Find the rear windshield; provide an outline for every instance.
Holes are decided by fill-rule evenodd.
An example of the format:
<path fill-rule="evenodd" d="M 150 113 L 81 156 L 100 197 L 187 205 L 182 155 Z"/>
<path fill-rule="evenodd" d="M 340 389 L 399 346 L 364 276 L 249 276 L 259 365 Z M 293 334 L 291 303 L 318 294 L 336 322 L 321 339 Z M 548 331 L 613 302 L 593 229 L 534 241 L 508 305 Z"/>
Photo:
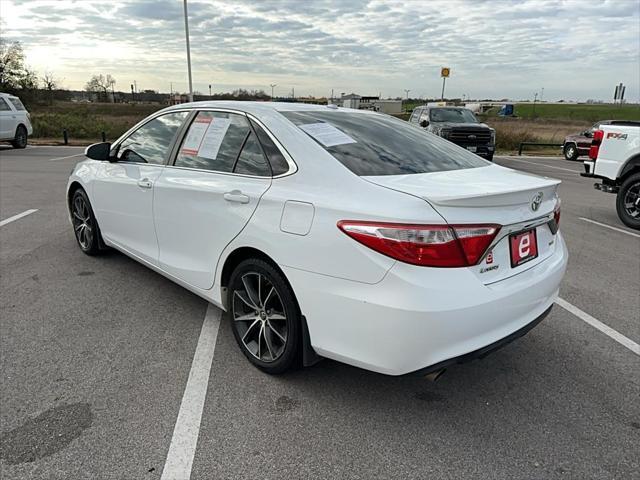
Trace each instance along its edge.
<path fill-rule="evenodd" d="M 350 170 L 360 176 L 393 175 L 425 173 L 480 167 L 488 165 L 486 161 L 464 149 L 408 123 L 386 115 L 340 112 L 304 111 L 286 111 L 280 113 L 300 128 Z"/>
<path fill-rule="evenodd" d="M 22 103 L 19 98 L 13 97 L 8 97 L 9 101 L 13 104 L 16 110 L 20 111 L 24 111 L 25 109 L 24 105 Z"/>

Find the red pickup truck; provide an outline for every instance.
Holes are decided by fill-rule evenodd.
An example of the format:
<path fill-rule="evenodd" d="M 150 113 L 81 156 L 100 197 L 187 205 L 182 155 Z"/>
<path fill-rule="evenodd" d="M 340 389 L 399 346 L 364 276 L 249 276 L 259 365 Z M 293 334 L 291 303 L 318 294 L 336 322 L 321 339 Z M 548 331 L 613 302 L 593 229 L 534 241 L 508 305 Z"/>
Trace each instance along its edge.
<path fill-rule="evenodd" d="M 562 149 L 565 159 L 573 161 L 578 159 L 579 156 L 587 156 L 591 145 L 594 132 L 600 129 L 600 126 L 605 125 L 609 125 L 616 122 L 613 120 L 604 120 L 594 124 L 590 129 L 583 131 L 579 133 L 570 135 L 565 138 Z"/>

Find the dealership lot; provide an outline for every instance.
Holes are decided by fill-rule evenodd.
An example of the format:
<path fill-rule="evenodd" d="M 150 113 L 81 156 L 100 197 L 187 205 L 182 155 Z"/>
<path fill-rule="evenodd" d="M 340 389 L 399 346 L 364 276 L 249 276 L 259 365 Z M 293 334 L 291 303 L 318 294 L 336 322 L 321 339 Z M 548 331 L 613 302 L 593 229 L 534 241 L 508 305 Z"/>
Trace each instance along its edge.
<path fill-rule="evenodd" d="M 313 367 L 286 376 L 270 377 L 251 367 L 237 347 L 224 315 L 217 336 L 190 478 L 506 478 L 632 478 L 640 469 L 640 356 L 632 350 L 640 341 L 640 236 L 617 220 L 613 196 L 593 190 L 592 181 L 579 177 L 581 165 L 556 158 L 496 157 L 496 164 L 561 179 L 562 214 L 561 227 L 570 251 L 569 267 L 560 294 L 572 312 L 557 305 L 549 317 L 525 337 L 480 361 L 452 368 L 435 384 L 416 377 L 387 377 L 326 360 Z M 2 432 L 0 472 L 5 478 L 160 478 L 166 463 L 179 413 L 207 309 L 205 301 L 115 251 L 98 258 L 84 256 L 77 247 L 67 218 L 64 197 L 66 180 L 73 165 L 83 157 L 81 147 L 31 147 L 21 151 L 0 147 L 0 222 L 0 310 L 0 428 Z M 619 333 L 617 340 L 586 323 L 582 311 Z"/>

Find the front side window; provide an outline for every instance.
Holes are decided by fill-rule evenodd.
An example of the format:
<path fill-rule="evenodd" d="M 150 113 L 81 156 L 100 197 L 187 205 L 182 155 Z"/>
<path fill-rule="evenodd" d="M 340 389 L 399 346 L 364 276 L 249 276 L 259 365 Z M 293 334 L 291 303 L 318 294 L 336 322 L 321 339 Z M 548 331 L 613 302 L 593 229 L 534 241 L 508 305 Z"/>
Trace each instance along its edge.
<path fill-rule="evenodd" d="M 26 110 L 20 99 L 16 97 L 9 97 L 9 100 L 14 106 L 17 111 L 24 111 Z"/>
<path fill-rule="evenodd" d="M 416 124 L 419 123 L 419 117 L 422 110 L 423 109 L 416 108 L 412 113 L 412 114 L 409 121 Z"/>
<path fill-rule="evenodd" d="M 122 142 L 118 147 L 117 158 L 121 161 L 155 164 L 164 164 L 169 154 L 169 150 L 180 127 L 189 114 L 188 112 L 175 112 L 162 115 L 148 122 L 139 128 Z"/>
<path fill-rule="evenodd" d="M 386 115 L 344 112 L 315 111 L 281 111 L 283 115 L 313 139 L 328 152 L 355 174 L 362 176 L 411 174 L 454 170 L 487 166 L 488 162 L 458 146 L 401 120 Z"/>

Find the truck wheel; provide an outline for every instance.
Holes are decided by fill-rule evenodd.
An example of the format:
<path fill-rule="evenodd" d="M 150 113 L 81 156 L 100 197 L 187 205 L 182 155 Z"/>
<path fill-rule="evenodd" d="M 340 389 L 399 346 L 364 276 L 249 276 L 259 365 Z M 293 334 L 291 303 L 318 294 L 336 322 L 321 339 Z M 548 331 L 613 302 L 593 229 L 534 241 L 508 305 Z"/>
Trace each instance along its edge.
<path fill-rule="evenodd" d="M 24 149 L 27 145 L 27 135 L 28 137 L 27 131 L 25 127 L 21 125 L 19 125 L 16 130 L 16 133 L 14 139 L 11 143 L 14 148 L 19 149 Z"/>
<path fill-rule="evenodd" d="M 617 195 L 616 205 L 618 215 L 624 224 L 631 228 L 640 230 L 640 173 L 635 173 L 626 179 L 622 184 Z"/>
<path fill-rule="evenodd" d="M 572 143 L 568 143 L 570 144 L 566 144 L 563 150 L 564 155 L 565 159 L 571 161 L 575 161 L 578 157 L 578 151 L 576 145 Z"/>

